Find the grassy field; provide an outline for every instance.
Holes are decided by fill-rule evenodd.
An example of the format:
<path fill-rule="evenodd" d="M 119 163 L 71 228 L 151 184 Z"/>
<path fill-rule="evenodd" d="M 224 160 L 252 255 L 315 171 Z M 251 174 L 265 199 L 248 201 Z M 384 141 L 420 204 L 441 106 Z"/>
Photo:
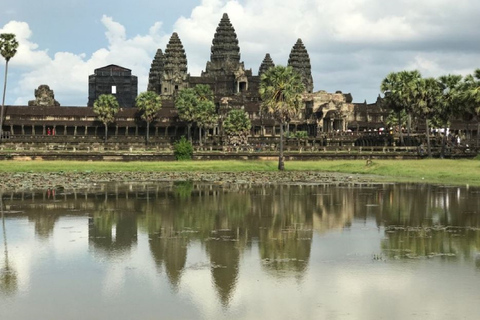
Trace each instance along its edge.
<path fill-rule="evenodd" d="M 287 171 L 322 171 L 348 173 L 367 174 L 379 176 L 379 180 L 398 182 L 423 182 L 460 185 L 465 184 L 480 186 L 480 160 L 456 160 L 426 159 L 424 160 L 375 160 L 368 166 L 364 160 L 331 160 L 309 161 L 287 161 L 285 166 Z M 269 171 L 277 171 L 277 161 L 194 161 L 172 162 L 92 162 L 70 161 L 2 161 L 0 168 L 0 172 L 57 172 L 61 171 L 116 172 L 146 171 L 150 172 L 167 171 L 189 171 L 222 172 Z"/>

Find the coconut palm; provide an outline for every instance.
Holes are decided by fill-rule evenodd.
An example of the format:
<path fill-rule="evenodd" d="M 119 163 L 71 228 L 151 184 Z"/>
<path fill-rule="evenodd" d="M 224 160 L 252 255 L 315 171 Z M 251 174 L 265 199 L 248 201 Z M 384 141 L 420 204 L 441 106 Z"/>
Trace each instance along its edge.
<path fill-rule="evenodd" d="M 300 75 L 290 67 L 279 66 L 272 67 L 261 75 L 261 79 L 259 91 L 262 101 L 262 109 L 273 116 L 280 124 L 280 135 L 279 158 L 278 170 L 284 170 L 283 142 L 284 140 L 284 127 L 291 119 L 297 115 L 301 107 L 302 98 L 302 94 L 305 90 Z"/>
<path fill-rule="evenodd" d="M 147 123 L 146 140 L 146 145 L 148 145 L 149 139 L 149 133 L 150 123 L 155 120 L 158 112 L 162 106 L 162 102 L 161 98 L 158 94 L 153 91 L 145 91 L 147 92 L 140 93 L 136 99 L 136 104 L 137 108 L 141 111 L 141 118 Z"/>
<path fill-rule="evenodd" d="M 119 104 L 115 96 L 110 94 L 102 94 L 95 100 L 93 108 L 94 113 L 95 113 L 100 121 L 104 124 L 105 128 L 105 144 L 107 141 L 108 124 L 115 122 L 115 116 L 119 110 Z"/>
<path fill-rule="evenodd" d="M 5 72 L 4 83 L 2 104 L 0 114 L 0 140 L 3 135 L 3 124 L 4 110 L 6 90 L 7 84 L 8 64 L 11 58 L 15 56 L 19 44 L 16 39 L 14 34 L 8 33 L 2 33 L 0 36 L 0 53 L 4 58 L 6 62 L 5 67 Z"/>

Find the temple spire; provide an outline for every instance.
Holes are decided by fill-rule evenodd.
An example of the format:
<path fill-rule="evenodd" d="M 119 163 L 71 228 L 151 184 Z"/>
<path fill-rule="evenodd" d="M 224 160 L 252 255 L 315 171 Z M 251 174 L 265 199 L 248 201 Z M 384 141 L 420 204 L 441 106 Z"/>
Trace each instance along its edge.
<path fill-rule="evenodd" d="M 186 81 L 187 79 L 187 59 L 185 51 L 178 34 L 174 32 L 171 37 L 165 51 L 164 58 L 164 68 L 162 80 L 162 93 L 169 95 L 173 94 L 187 85 Z"/>
<path fill-rule="evenodd" d="M 240 63 L 240 48 L 239 48 L 237 36 L 228 16 L 225 12 L 216 30 L 214 37 L 212 41 L 210 61 L 207 62 L 205 74 L 213 76 L 231 74 L 240 67 L 243 67 L 243 63 Z"/>
<path fill-rule="evenodd" d="M 309 55 L 301 39 L 298 39 L 296 43 L 293 47 L 290 54 L 288 61 L 288 66 L 290 66 L 301 75 L 305 88 L 307 92 L 313 92 L 313 80 L 311 72 L 311 67 Z"/>
<path fill-rule="evenodd" d="M 163 75 L 164 67 L 164 57 L 163 53 L 161 49 L 158 49 L 152 62 L 149 74 L 149 81 L 147 89 L 147 91 L 153 91 L 157 93 L 157 94 L 161 94 L 161 80 Z"/>
<path fill-rule="evenodd" d="M 272 67 L 276 66 L 275 65 L 269 53 L 267 53 L 261 64 L 259 69 L 258 74 L 260 76 L 265 72 Z"/>

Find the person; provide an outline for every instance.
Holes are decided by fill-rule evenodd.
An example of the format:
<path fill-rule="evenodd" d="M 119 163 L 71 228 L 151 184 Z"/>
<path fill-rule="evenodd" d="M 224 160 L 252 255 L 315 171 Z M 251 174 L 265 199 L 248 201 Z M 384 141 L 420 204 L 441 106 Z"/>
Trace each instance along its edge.
<path fill-rule="evenodd" d="M 47 128 L 47 135 L 51 135 L 51 129 L 49 128 Z"/>

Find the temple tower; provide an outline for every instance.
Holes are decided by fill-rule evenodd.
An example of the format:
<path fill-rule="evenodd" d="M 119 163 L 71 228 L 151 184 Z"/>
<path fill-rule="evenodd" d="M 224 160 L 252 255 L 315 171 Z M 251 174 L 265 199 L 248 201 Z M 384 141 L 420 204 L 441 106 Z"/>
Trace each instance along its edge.
<path fill-rule="evenodd" d="M 164 95 L 174 95 L 175 93 L 183 88 L 188 87 L 187 78 L 187 60 L 185 51 L 178 34 L 174 31 L 167 45 L 163 59 L 163 72 L 160 83 L 163 96 Z"/>
<path fill-rule="evenodd" d="M 275 66 L 275 65 L 269 53 L 267 53 L 261 64 L 259 69 L 258 74 L 260 76 L 270 68 Z"/>
<path fill-rule="evenodd" d="M 228 17 L 227 13 L 224 13 L 222 18 L 216 30 L 212 43 L 210 61 L 207 62 L 206 69 L 202 76 L 223 76 L 232 74 L 240 69 L 244 69 L 243 63 L 240 62 L 240 50 L 236 33 Z"/>
<path fill-rule="evenodd" d="M 288 66 L 290 66 L 301 75 L 306 91 L 310 93 L 313 91 L 313 80 L 311 72 L 311 67 L 309 55 L 301 39 L 298 39 L 296 43 L 293 47 L 289 56 L 288 62 Z"/>
<path fill-rule="evenodd" d="M 152 62 L 149 74 L 149 81 L 147 89 L 147 91 L 153 91 L 157 93 L 157 94 L 161 94 L 162 92 L 161 82 L 163 74 L 164 68 L 164 57 L 163 53 L 161 49 L 158 49 L 155 56 L 153 61 Z"/>

